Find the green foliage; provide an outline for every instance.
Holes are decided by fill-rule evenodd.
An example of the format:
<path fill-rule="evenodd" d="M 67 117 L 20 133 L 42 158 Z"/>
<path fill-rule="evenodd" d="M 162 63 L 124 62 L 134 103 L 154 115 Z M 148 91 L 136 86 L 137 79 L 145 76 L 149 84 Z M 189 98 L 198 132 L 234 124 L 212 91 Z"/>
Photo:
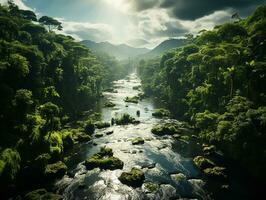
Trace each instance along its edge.
<path fill-rule="evenodd" d="M 20 165 L 21 159 L 19 154 L 16 150 L 8 148 L 7 147 L 0 155 L 0 176 L 1 180 L 4 180 L 8 182 L 13 181 L 16 177 L 16 176 L 20 169 Z"/>
<path fill-rule="evenodd" d="M 115 118 L 115 123 L 118 125 L 124 125 L 128 124 L 133 123 L 135 122 L 135 118 L 132 117 L 128 114 L 126 113 L 121 116 L 122 117 Z"/>
<path fill-rule="evenodd" d="M 195 38 L 189 37 L 190 44 L 182 48 L 176 49 L 163 55 L 161 59 L 153 60 L 143 60 L 139 63 L 138 72 L 141 78 L 144 92 L 149 95 L 154 95 L 167 103 L 169 109 L 175 117 L 188 121 L 198 129 L 200 139 L 204 142 L 213 144 L 227 156 L 236 160 L 249 170 L 256 178 L 265 179 L 266 175 L 263 166 L 265 169 L 265 123 L 266 89 L 264 86 L 266 82 L 266 72 L 265 68 L 266 50 L 266 14 L 266 6 L 264 5 L 258 7 L 254 13 L 246 19 L 238 19 L 233 22 L 220 25 L 209 31 L 203 31 Z M 169 131 L 167 127 L 156 127 L 152 131 L 159 135 Z M 210 174 L 215 174 L 215 170 L 209 170 Z"/>

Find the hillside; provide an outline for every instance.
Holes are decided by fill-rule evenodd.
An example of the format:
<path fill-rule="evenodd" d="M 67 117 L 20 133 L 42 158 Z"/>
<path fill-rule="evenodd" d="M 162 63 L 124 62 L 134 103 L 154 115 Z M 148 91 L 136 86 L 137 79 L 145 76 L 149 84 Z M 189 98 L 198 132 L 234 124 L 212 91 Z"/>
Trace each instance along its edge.
<path fill-rule="evenodd" d="M 114 45 L 108 42 L 102 42 L 98 43 L 88 40 L 83 40 L 85 41 L 81 41 L 81 43 L 90 48 L 95 52 L 98 53 L 106 53 L 115 57 L 120 60 L 124 60 L 129 58 L 130 57 L 135 57 L 141 54 L 144 54 L 148 52 L 149 50 L 150 49 L 142 48 L 135 48 L 124 44 L 118 45 Z"/>

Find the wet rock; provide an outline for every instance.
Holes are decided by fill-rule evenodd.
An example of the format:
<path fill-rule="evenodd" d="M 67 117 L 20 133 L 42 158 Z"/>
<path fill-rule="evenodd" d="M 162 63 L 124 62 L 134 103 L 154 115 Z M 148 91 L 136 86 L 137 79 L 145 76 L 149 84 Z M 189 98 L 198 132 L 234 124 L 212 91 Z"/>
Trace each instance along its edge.
<path fill-rule="evenodd" d="M 204 174 L 208 176 L 209 178 L 222 180 L 226 178 L 227 176 L 225 172 L 226 168 L 222 167 L 216 167 L 218 166 L 211 168 L 207 168 L 203 170 Z"/>
<path fill-rule="evenodd" d="M 103 137 L 103 134 L 102 133 L 98 133 L 94 135 L 96 136 L 94 137 L 98 138 Z"/>
<path fill-rule="evenodd" d="M 200 169 L 203 170 L 207 168 L 211 168 L 214 167 L 215 163 L 210 160 L 202 156 L 198 156 L 194 158 L 193 161 L 196 166 Z"/>
<path fill-rule="evenodd" d="M 98 144 L 97 143 L 93 143 L 93 146 L 97 146 Z"/>
<path fill-rule="evenodd" d="M 193 187 L 194 188 L 203 188 L 205 185 L 206 184 L 203 180 L 199 179 L 189 179 L 188 181 Z"/>
<path fill-rule="evenodd" d="M 144 143 L 144 139 L 140 137 L 136 137 L 138 138 L 131 139 L 133 140 L 131 141 L 133 145 L 145 144 Z"/>
<path fill-rule="evenodd" d="M 35 190 L 30 192 L 25 195 L 24 199 L 27 200 L 62 200 L 63 198 L 63 196 L 56 194 L 51 193 L 46 191 L 45 189 L 37 189 L 39 190 Z"/>
<path fill-rule="evenodd" d="M 139 109 L 136 113 L 137 116 L 140 117 L 140 112 Z"/>
<path fill-rule="evenodd" d="M 152 116 L 159 118 L 168 117 L 170 116 L 170 112 L 168 110 L 164 109 L 160 108 L 162 109 L 155 109 L 153 113 L 152 112 Z"/>
<path fill-rule="evenodd" d="M 187 176 L 182 173 L 177 173 L 179 174 L 172 174 L 171 177 L 173 181 L 178 182 L 185 181 L 187 177 L 185 177 Z"/>
<path fill-rule="evenodd" d="M 104 133 L 107 135 L 110 135 L 114 133 L 113 129 L 112 131 L 108 131 Z"/>
<path fill-rule="evenodd" d="M 84 182 L 80 182 L 82 183 L 79 183 L 78 187 L 79 189 L 83 189 L 86 188 L 86 184 Z"/>
<path fill-rule="evenodd" d="M 133 154 L 137 154 L 137 150 L 132 150 L 131 153 Z"/>
<path fill-rule="evenodd" d="M 110 102 L 106 102 L 104 105 L 104 107 L 115 107 L 116 105 L 114 103 Z"/>
<path fill-rule="evenodd" d="M 168 184 L 163 184 L 161 185 L 160 186 L 160 199 L 173 199 L 173 197 L 176 197 L 176 189 L 172 186 Z"/>
<path fill-rule="evenodd" d="M 126 113 L 124 114 L 120 117 L 119 118 L 115 118 L 115 123 L 118 125 L 126 125 L 132 123 L 136 122 L 135 121 L 135 118 L 132 117 L 128 114 Z"/>
<path fill-rule="evenodd" d="M 159 146 L 158 149 L 159 150 L 161 150 L 167 148 L 169 146 L 167 144 L 163 144 Z"/>
<path fill-rule="evenodd" d="M 139 187 L 142 186 L 143 183 L 145 179 L 144 171 L 143 173 L 140 169 L 136 168 L 132 168 L 130 172 L 123 172 L 119 178 L 120 182 L 129 186 L 135 187 Z"/>
<path fill-rule="evenodd" d="M 111 126 L 110 123 L 106 122 L 96 122 L 95 125 L 96 128 L 100 129 L 107 128 Z"/>
<path fill-rule="evenodd" d="M 65 174 L 67 170 L 67 166 L 61 161 L 58 162 L 53 164 L 48 164 L 45 168 L 44 175 L 49 179 L 53 179 L 60 178 L 65 175 Z"/>
<path fill-rule="evenodd" d="M 102 147 L 104 148 L 101 148 L 100 152 L 99 152 L 86 160 L 84 164 L 85 164 L 86 168 L 90 170 L 91 169 L 97 168 L 104 169 L 108 169 L 112 170 L 117 169 L 122 169 L 124 164 L 121 160 L 115 157 L 113 157 L 113 153 L 112 149 Z"/>
<path fill-rule="evenodd" d="M 137 104 L 139 100 L 139 97 L 137 96 L 133 96 L 135 97 L 127 97 L 123 100 L 126 102 L 131 103 L 136 103 Z"/>
<path fill-rule="evenodd" d="M 144 164 L 140 167 L 143 169 L 145 168 L 152 169 L 156 167 L 156 163 L 146 163 L 148 164 Z"/>
<path fill-rule="evenodd" d="M 204 144 L 203 147 L 203 151 L 204 155 L 208 155 L 207 156 L 215 154 L 216 150 L 216 147 L 213 145 L 207 146 L 209 145 Z"/>
<path fill-rule="evenodd" d="M 173 123 L 164 123 L 166 124 L 158 125 L 154 126 L 151 131 L 154 134 L 159 136 L 170 135 L 179 134 L 180 132 L 178 128 L 178 125 Z"/>
<path fill-rule="evenodd" d="M 142 190 L 146 193 L 154 193 L 159 189 L 159 185 L 155 183 L 149 182 L 147 182 L 142 185 Z"/>
<path fill-rule="evenodd" d="M 88 135 L 82 132 L 78 133 L 74 135 L 74 140 L 78 142 L 87 142 L 91 140 L 91 136 Z"/>

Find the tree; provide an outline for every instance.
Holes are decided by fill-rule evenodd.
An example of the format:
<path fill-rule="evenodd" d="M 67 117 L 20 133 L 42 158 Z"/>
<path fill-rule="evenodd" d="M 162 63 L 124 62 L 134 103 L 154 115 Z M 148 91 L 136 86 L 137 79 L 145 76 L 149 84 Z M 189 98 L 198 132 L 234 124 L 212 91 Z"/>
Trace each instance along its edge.
<path fill-rule="evenodd" d="M 42 24 L 48 27 L 49 32 L 53 30 L 53 29 L 62 30 L 62 23 L 58 21 L 57 20 L 47 16 L 44 16 L 40 18 L 39 21 Z"/>
<path fill-rule="evenodd" d="M 60 121 L 58 117 L 60 112 L 59 107 L 56 105 L 50 102 L 47 102 L 39 107 L 39 110 L 42 117 L 43 118 L 46 120 L 45 129 L 46 132 L 49 132 L 49 137 L 50 139 L 51 131 L 58 130 L 60 127 Z"/>
<path fill-rule="evenodd" d="M 36 15 L 33 11 L 27 10 L 19 10 L 19 13 L 22 18 L 28 20 L 33 21 L 37 21 L 37 19 Z"/>

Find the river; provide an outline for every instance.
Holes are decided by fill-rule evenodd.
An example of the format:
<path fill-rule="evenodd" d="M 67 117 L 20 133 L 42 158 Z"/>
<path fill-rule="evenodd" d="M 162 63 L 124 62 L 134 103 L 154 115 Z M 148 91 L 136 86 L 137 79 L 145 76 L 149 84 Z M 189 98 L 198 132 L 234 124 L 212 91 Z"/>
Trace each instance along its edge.
<path fill-rule="evenodd" d="M 96 130 L 96 133 L 104 133 L 104 136 L 100 138 L 93 138 L 93 142 L 76 145 L 72 151 L 68 153 L 69 159 L 68 163 L 69 169 L 67 174 L 60 180 L 55 183 L 56 190 L 64 195 L 64 199 L 83 199 L 92 200 L 96 199 L 103 200 L 168 199 L 209 199 L 206 193 L 202 188 L 205 181 L 201 180 L 202 174 L 194 167 L 192 159 L 189 155 L 190 148 L 185 150 L 170 136 L 157 137 L 151 133 L 151 129 L 155 124 L 162 123 L 171 119 L 158 119 L 152 116 L 152 112 L 157 106 L 153 99 L 144 99 L 137 104 L 123 102 L 127 96 L 131 97 L 137 95 L 142 91 L 133 89 L 133 87 L 141 85 L 140 79 L 137 76 L 135 72 L 124 79 L 113 82 L 116 93 L 104 92 L 104 98 L 96 109 L 101 113 L 103 121 L 110 122 L 111 118 L 123 113 L 127 113 L 139 120 L 141 124 L 135 125 L 112 126 L 101 130 Z M 88 171 L 83 164 L 85 159 L 96 153 L 103 146 L 109 147 L 113 149 L 114 155 L 124 162 L 124 168 L 121 170 L 104 170 L 96 169 Z M 118 178 L 123 171 L 129 171 L 133 167 L 140 167 L 145 173 L 145 182 L 152 182 L 158 184 L 159 187 L 156 192 L 148 193 L 144 186 L 140 188 L 133 188 L 121 183 Z M 141 145 L 132 145 L 130 140 L 137 137 L 141 137 L 145 139 L 145 143 Z M 176 181 L 172 176 L 177 173 L 182 173 L 186 176 L 186 180 L 182 181 Z M 103 105 L 106 100 L 113 102 L 116 106 L 112 108 L 105 108 Z M 113 130 L 113 134 L 107 136 L 105 133 Z M 139 117 L 135 114 L 138 110 L 141 112 Z"/>

